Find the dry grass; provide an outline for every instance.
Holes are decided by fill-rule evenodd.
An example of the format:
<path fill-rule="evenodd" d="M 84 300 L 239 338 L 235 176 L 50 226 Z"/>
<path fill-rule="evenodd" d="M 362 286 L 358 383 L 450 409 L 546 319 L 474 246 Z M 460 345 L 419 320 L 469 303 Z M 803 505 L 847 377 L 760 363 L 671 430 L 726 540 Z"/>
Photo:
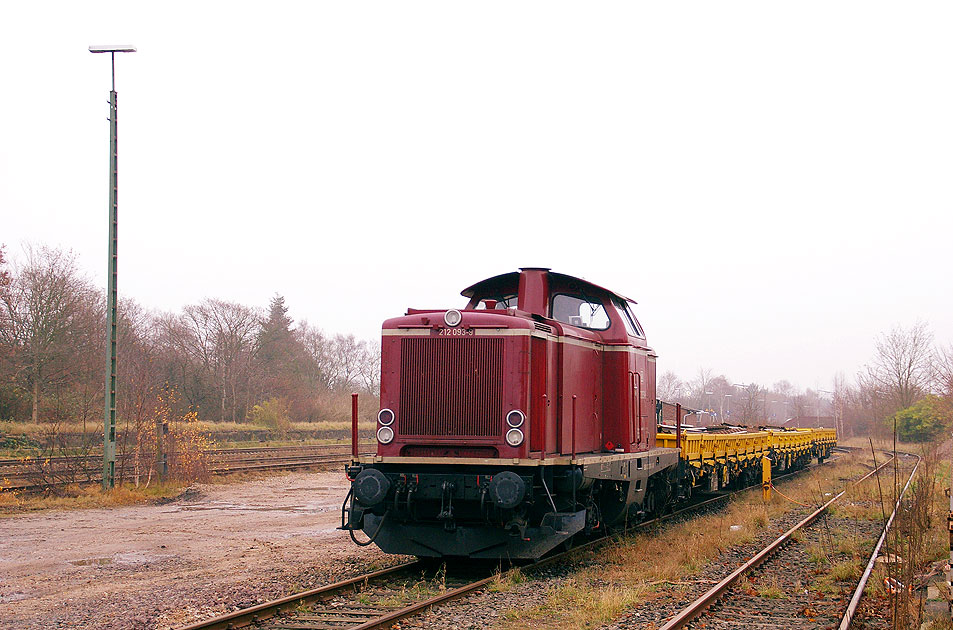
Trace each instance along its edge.
<path fill-rule="evenodd" d="M 767 583 L 761 585 L 756 591 L 759 597 L 770 599 L 781 599 L 786 597 L 786 593 L 778 581 L 776 577 L 772 577 Z"/>
<path fill-rule="evenodd" d="M 0 433 L 12 435 L 19 435 L 36 436 L 48 433 L 51 425 L 44 423 L 18 422 L 7 420 L 0 420 Z M 263 427 L 250 423 L 218 422 L 212 422 L 197 420 L 195 424 L 197 429 L 206 432 L 213 433 L 229 431 L 241 431 L 262 430 Z M 350 431 L 352 425 L 349 421 L 294 422 L 290 424 L 290 430 L 310 431 L 333 430 L 345 430 Z M 60 423 L 57 427 L 58 433 L 82 433 L 85 427 L 80 423 Z M 87 434 L 102 435 L 102 422 L 92 422 L 86 424 L 85 430 Z M 374 422 L 361 421 L 360 428 L 374 428 Z"/>
<path fill-rule="evenodd" d="M 168 484 L 154 484 L 147 488 L 124 485 L 105 492 L 100 486 L 67 487 L 62 496 L 21 495 L 15 492 L 8 491 L 0 493 L 0 517 L 48 509 L 73 509 L 114 507 L 146 503 L 179 495 L 185 486 L 181 484 L 166 483 Z"/>
<path fill-rule="evenodd" d="M 649 588 L 643 585 L 634 585 L 630 586 L 589 581 L 591 576 L 576 576 L 565 581 L 548 592 L 544 603 L 528 611 L 509 610 L 504 617 L 504 627 L 537 630 L 541 628 L 590 628 L 600 626 L 616 618 L 627 608 L 644 600 Z"/>
<path fill-rule="evenodd" d="M 526 581 L 526 577 L 518 567 L 505 572 L 498 571 L 493 575 L 493 579 L 488 587 L 491 592 L 507 592 L 512 590 L 520 584 Z"/>
<path fill-rule="evenodd" d="M 549 592 L 544 603 L 529 609 L 510 611 L 500 626 L 507 630 L 524 630 L 546 628 L 592 628 L 618 617 L 624 610 L 651 598 L 658 586 L 664 584 L 683 584 L 725 549 L 752 541 L 757 534 L 796 506 L 775 492 L 767 505 L 761 500 L 761 489 L 757 488 L 741 494 L 719 513 L 695 518 L 689 521 L 664 525 L 654 531 L 622 537 L 615 543 L 578 558 L 584 567 L 571 578 Z M 868 470 L 869 456 L 857 454 L 847 456 L 789 482 L 780 482 L 784 494 L 797 502 L 817 505 L 843 488 L 843 478 L 856 477 Z M 764 586 L 764 597 L 771 597 L 775 592 L 769 584 Z"/>

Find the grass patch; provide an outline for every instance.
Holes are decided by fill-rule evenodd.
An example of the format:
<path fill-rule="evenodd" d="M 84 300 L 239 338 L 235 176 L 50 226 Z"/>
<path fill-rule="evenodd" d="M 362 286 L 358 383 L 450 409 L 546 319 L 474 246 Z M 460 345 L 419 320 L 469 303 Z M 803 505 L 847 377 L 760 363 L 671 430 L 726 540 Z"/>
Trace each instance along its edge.
<path fill-rule="evenodd" d="M 806 549 L 806 552 L 808 559 L 817 569 L 830 564 L 831 560 L 826 549 L 819 543 L 809 545 Z"/>
<path fill-rule="evenodd" d="M 850 581 L 855 582 L 859 579 L 861 574 L 859 565 L 853 561 L 844 560 L 836 563 L 831 568 L 828 573 L 831 579 L 838 581 Z"/>
<path fill-rule="evenodd" d="M 505 572 L 498 571 L 494 574 L 493 579 L 488 587 L 490 592 L 507 592 L 512 590 L 517 586 L 526 581 L 526 577 L 518 567 Z"/>
<path fill-rule="evenodd" d="M 154 484 L 147 488 L 124 485 L 105 491 L 98 485 L 75 487 L 71 486 L 66 488 L 63 496 L 45 496 L 23 495 L 10 491 L 0 492 L 0 516 L 19 514 L 48 509 L 73 509 L 114 507 L 147 503 L 162 499 L 172 498 L 179 495 L 185 487 L 183 484 L 164 483 Z"/>
<path fill-rule="evenodd" d="M 756 591 L 758 596 L 762 598 L 773 599 L 782 599 L 787 597 L 785 593 L 779 584 L 776 578 L 772 578 L 770 582 L 766 584 L 762 584 Z"/>
<path fill-rule="evenodd" d="M 391 595 L 381 599 L 376 603 L 385 607 L 400 608 L 416 602 L 431 598 L 446 591 L 445 574 L 445 564 L 439 573 L 432 580 L 422 579 L 409 586 L 405 585 Z"/>
<path fill-rule="evenodd" d="M 543 627 L 591 628 L 600 626 L 616 618 L 627 608 L 643 601 L 648 590 L 645 586 L 633 585 L 629 586 L 605 583 L 593 583 L 582 577 L 574 577 L 551 589 L 547 595 L 545 603 L 528 610 L 511 610 L 505 615 L 509 628 L 525 630 Z"/>

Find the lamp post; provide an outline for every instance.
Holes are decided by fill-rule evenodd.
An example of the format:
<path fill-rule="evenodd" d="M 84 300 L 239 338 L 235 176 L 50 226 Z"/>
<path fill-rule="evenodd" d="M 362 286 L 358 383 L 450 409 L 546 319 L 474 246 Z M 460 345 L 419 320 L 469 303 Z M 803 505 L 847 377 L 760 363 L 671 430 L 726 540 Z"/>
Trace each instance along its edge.
<path fill-rule="evenodd" d="M 818 388 L 818 392 L 825 393 L 831 395 L 832 401 L 831 405 L 834 416 L 834 427 L 839 437 L 840 436 L 840 432 L 838 424 L 835 393 L 831 391 L 825 390 Z M 820 426 L 820 418 L 818 415 L 818 426 Z"/>
<path fill-rule="evenodd" d="M 755 384 L 749 384 L 733 383 L 732 386 L 740 389 L 747 394 L 747 407 L 742 411 L 748 412 L 746 411 L 754 412 L 754 406 L 752 398 L 751 386 Z M 747 417 L 747 413 L 744 413 L 743 422 L 748 423 L 752 418 Z"/>
<path fill-rule="evenodd" d="M 730 399 L 732 396 L 732 394 L 723 394 L 723 400 L 728 398 L 727 403 L 727 417 L 730 421 Z"/>
<path fill-rule="evenodd" d="M 111 83 L 109 119 L 110 123 L 108 217 L 107 306 L 107 353 L 105 387 L 104 440 L 102 486 L 107 490 L 115 486 L 116 401 L 117 341 L 117 311 L 118 305 L 117 280 L 117 258 L 118 184 L 117 109 L 117 93 L 115 87 L 115 53 L 136 52 L 136 48 L 132 46 L 90 46 L 88 50 L 92 53 L 109 53 L 111 58 Z"/>

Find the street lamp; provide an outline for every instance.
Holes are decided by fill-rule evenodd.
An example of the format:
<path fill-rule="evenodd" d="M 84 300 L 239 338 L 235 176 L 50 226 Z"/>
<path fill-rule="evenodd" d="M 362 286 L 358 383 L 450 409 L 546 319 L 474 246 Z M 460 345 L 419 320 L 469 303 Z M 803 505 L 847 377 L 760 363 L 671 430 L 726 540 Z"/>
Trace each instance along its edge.
<path fill-rule="evenodd" d="M 834 416 L 835 431 L 840 435 L 838 424 L 836 403 L 835 394 L 834 392 L 818 388 L 818 392 L 825 393 L 831 395 L 832 399 L 832 409 Z M 818 426 L 820 426 L 820 420 L 818 415 Z"/>
<path fill-rule="evenodd" d="M 115 87 L 115 53 L 136 52 L 136 48 L 132 46 L 115 46 L 89 46 L 89 53 L 109 53 L 111 58 L 110 125 L 110 143 L 108 220 L 107 329 L 107 344 L 109 352 L 106 367 L 105 392 L 103 477 L 102 482 L 103 488 L 107 490 L 115 485 L 116 401 L 117 335 L 117 241 L 118 201 L 117 94 Z"/>
<path fill-rule="evenodd" d="M 730 399 L 732 396 L 732 394 L 723 394 L 723 399 L 728 399 L 727 402 L 727 412 L 726 416 L 730 421 Z"/>

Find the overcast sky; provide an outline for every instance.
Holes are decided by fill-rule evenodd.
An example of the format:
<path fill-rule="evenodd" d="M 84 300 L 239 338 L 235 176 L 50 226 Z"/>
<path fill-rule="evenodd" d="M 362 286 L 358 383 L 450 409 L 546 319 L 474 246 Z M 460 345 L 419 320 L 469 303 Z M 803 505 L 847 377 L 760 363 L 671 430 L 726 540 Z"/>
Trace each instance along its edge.
<path fill-rule="evenodd" d="M 376 340 L 381 321 L 407 308 L 461 306 L 460 290 L 479 279 L 525 266 L 545 266 L 594 281 L 633 298 L 660 367 L 690 379 L 702 365 L 740 382 L 788 379 L 802 387 L 826 387 L 837 370 L 850 376 L 871 357 L 877 333 L 926 319 L 941 342 L 953 342 L 951 175 L 953 171 L 953 5 L 948 2 L 681 2 L 675 3 L 445 2 L 199 3 L 6 2 L 0 10 L 0 241 L 16 259 L 27 241 L 72 249 L 97 284 L 105 285 L 109 59 L 86 52 L 89 44 L 134 44 L 139 52 L 117 56 L 120 165 L 120 294 L 151 308 L 172 311 L 210 296 L 264 307 L 276 292 L 285 296 L 294 319 Z"/>

